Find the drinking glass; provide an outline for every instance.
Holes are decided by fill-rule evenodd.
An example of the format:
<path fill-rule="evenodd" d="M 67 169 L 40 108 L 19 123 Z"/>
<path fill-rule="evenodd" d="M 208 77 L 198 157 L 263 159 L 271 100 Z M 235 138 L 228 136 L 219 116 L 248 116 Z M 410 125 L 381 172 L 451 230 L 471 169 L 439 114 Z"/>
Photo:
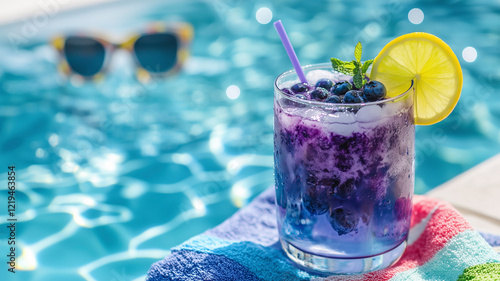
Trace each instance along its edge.
<path fill-rule="evenodd" d="M 274 88 L 274 159 L 277 217 L 281 245 L 288 257 L 302 268 L 316 273 L 335 274 L 359 274 L 385 268 L 397 262 L 405 249 L 410 223 L 414 182 L 414 146 L 415 132 L 413 99 L 414 95 L 413 81 L 408 90 L 393 98 L 359 104 L 330 104 L 297 98 L 283 90 L 299 82 L 295 71 L 289 70 L 276 78 Z M 303 67 L 305 73 L 313 80 L 322 76 L 337 81 L 347 78 L 332 70 L 330 63 Z"/>

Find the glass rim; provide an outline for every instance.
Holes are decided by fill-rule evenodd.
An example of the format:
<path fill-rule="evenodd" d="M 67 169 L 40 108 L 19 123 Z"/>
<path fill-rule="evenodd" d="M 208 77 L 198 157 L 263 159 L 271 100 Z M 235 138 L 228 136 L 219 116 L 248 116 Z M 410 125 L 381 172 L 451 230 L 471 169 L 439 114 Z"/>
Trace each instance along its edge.
<path fill-rule="evenodd" d="M 306 100 L 295 98 L 287 94 L 281 90 L 278 86 L 278 81 L 284 77 L 291 74 L 297 72 L 293 69 L 289 69 L 291 70 L 286 71 L 281 74 L 275 79 L 274 84 L 275 92 L 277 92 L 284 98 L 293 102 L 302 104 L 310 106 L 332 107 L 345 108 L 352 108 L 383 104 L 395 101 L 404 97 L 410 93 L 414 86 L 414 82 L 412 79 L 409 88 L 402 93 L 394 97 L 373 102 L 353 103 L 346 104 L 342 103 L 326 103 L 319 101 Z M 331 63 L 321 63 L 317 64 L 313 64 L 302 66 L 302 69 L 306 70 L 315 69 L 322 69 L 326 67 L 331 67 Z M 332 72 L 335 72 L 332 68 Z"/>

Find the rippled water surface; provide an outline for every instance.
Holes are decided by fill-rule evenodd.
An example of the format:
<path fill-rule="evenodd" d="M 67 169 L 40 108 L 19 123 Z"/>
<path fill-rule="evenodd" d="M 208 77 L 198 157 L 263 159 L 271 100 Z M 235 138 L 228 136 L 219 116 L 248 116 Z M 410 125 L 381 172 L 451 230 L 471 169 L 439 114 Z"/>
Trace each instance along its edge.
<path fill-rule="evenodd" d="M 0 255 L 7 253 L 6 207 L 7 203 L 7 164 L 15 165 L 18 177 L 16 199 L 18 272 L 13 279 L 4 268 L 0 273 L 0 280 L 103 280 L 142 280 L 151 263 L 167 255 L 169 248 L 219 223 L 273 183 L 272 166 L 272 85 L 275 76 L 292 67 L 281 44 L 266 16 L 271 11 L 273 20 L 282 19 L 303 65 L 328 61 L 331 56 L 351 60 L 353 47 L 357 41 L 363 41 L 363 59 L 371 58 L 394 37 L 410 32 L 425 31 L 441 37 L 457 54 L 464 70 L 464 86 L 461 101 L 450 117 L 437 125 L 417 128 L 416 192 L 422 194 L 500 151 L 500 70 L 499 27 L 500 5 L 499 1 L 365 1 L 354 8 L 341 1 L 257 1 L 219 0 L 212 1 L 124 1 L 76 11 L 51 14 L 29 34 L 25 30 L 31 19 L 0 27 L 0 210 Z M 191 49 L 192 55 L 180 75 L 145 86 L 135 82 L 131 59 L 125 52 L 117 52 L 112 60 L 109 75 L 96 84 L 70 82 L 62 78 L 56 70 L 57 58 L 47 41 L 54 33 L 86 29 L 118 35 L 141 29 L 150 20 L 183 20 L 193 24 L 196 34 Z"/>

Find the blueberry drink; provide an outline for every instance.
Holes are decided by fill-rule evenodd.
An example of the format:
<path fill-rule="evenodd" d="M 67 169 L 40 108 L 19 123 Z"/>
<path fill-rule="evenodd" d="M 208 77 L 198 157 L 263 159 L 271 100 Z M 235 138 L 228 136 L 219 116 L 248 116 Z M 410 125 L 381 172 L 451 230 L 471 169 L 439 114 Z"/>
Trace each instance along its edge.
<path fill-rule="evenodd" d="M 294 70 L 285 72 L 276 79 L 274 101 L 274 158 L 276 199 L 278 226 L 281 244 L 286 254 L 299 265 L 316 273 L 357 274 L 382 269 L 396 262 L 404 251 L 409 230 L 414 182 L 414 147 L 415 129 L 413 99 L 413 84 L 404 92 L 388 98 L 385 86 L 377 81 L 370 81 L 362 71 L 363 77 L 339 73 L 330 63 L 303 67 L 308 83 L 300 83 Z"/>

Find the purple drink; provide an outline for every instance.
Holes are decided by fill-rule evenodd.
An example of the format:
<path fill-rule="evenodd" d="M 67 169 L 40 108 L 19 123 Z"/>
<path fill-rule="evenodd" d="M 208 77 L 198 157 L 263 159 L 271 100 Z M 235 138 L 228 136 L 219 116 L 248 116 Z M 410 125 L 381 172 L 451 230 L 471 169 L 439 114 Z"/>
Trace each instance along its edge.
<path fill-rule="evenodd" d="M 282 246 L 289 257 L 300 265 L 318 272 L 356 274 L 385 268 L 398 260 L 405 248 L 410 222 L 414 177 L 414 137 L 413 88 L 397 97 L 363 104 L 330 104 L 318 101 L 303 100 L 280 90 L 297 82 L 296 72 L 290 71 L 278 77 L 275 84 L 274 119 L 275 143 L 275 173 L 278 225 Z M 304 67 L 311 85 L 322 75 L 336 82 L 347 78 L 332 71 L 329 64 Z"/>

